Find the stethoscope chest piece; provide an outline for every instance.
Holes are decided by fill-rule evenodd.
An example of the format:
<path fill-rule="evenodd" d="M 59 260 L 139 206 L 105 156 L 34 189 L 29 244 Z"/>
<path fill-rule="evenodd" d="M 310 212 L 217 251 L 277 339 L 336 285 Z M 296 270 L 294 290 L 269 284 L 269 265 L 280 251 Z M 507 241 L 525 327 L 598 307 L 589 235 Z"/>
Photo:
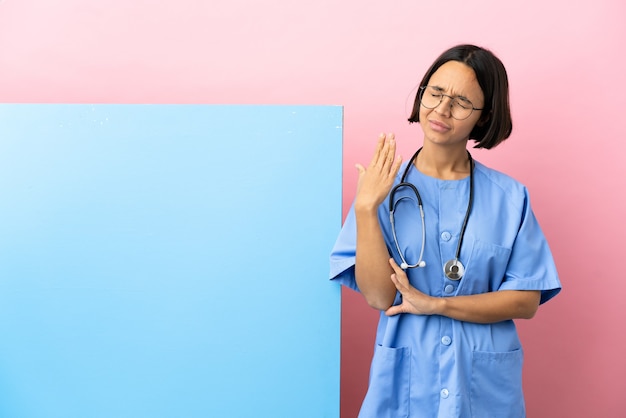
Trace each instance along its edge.
<path fill-rule="evenodd" d="M 452 259 L 445 263 L 443 270 L 446 276 L 451 280 L 455 281 L 459 280 L 463 277 L 465 270 L 463 264 L 457 259 Z"/>

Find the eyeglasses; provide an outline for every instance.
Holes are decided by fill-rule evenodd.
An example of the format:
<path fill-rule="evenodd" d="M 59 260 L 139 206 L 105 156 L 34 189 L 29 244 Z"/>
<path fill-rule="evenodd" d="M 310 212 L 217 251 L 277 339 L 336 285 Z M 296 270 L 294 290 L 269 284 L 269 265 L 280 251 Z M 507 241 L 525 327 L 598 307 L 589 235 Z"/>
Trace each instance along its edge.
<path fill-rule="evenodd" d="M 470 100 L 459 96 L 451 96 L 443 93 L 439 88 L 431 86 L 421 86 L 419 89 L 420 104 L 428 109 L 433 109 L 439 106 L 443 100 L 444 96 L 450 98 L 450 113 L 453 118 L 459 120 L 463 120 L 468 118 L 474 110 L 483 110 L 483 108 L 475 108 Z"/>

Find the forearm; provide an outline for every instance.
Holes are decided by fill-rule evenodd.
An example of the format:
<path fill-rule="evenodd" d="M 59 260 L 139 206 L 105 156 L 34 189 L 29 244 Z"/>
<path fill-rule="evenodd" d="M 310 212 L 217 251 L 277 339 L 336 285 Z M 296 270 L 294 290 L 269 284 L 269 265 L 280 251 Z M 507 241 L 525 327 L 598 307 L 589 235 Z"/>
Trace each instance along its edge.
<path fill-rule="evenodd" d="M 357 229 L 357 237 L 355 271 L 355 278 L 361 292 L 370 306 L 376 309 L 384 310 L 391 306 L 396 294 L 396 289 L 390 278 L 392 271 L 388 261 L 389 255 L 375 210 L 367 209 L 360 209 L 356 211 Z"/>
<path fill-rule="evenodd" d="M 462 321 L 481 323 L 493 323 L 513 319 L 529 319 L 533 317 L 539 305 L 540 291 L 527 291 L 505 290 L 481 294 L 441 298 L 435 298 L 433 313 Z"/>

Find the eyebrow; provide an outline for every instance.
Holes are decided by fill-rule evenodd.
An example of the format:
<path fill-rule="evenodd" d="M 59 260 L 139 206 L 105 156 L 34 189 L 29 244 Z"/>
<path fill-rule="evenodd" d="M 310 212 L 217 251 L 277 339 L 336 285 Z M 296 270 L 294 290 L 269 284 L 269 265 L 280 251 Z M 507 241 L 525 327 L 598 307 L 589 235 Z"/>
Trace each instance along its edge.
<path fill-rule="evenodd" d="M 471 103 L 471 100 L 465 96 L 461 95 L 454 95 L 456 96 L 452 96 L 452 97 L 460 99 L 467 101 Z M 442 87 L 435 85 L 431 86 L 429 86 L 440 92 L 445 92 L 445 91 Z"/>

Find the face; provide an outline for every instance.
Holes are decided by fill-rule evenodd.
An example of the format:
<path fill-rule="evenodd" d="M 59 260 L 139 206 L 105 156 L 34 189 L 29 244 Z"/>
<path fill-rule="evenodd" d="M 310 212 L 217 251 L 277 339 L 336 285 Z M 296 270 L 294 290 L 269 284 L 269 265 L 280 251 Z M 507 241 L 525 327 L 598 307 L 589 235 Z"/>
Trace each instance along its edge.
<path fill-rule="evenodd" d="M 482 115 L 482 111 L 474 109 L 468 118 L 461 120 L 454 119 L 451 114 L 451 99 L 443 95 L 443 101 L 432 110 L 420 105 L 420 124 L 424 133 L 424 142 L 429 141 L 441 145 L 459 145 L 465 146 L 474 127 Z M 469 100 L 474 108 L 484 108 L 484 96 L 473 70 L 465 64 L 457 61 L 448 61 L 440 67 L 430 78 L 428 85 L 434 87 L 443 94 Z"/>

